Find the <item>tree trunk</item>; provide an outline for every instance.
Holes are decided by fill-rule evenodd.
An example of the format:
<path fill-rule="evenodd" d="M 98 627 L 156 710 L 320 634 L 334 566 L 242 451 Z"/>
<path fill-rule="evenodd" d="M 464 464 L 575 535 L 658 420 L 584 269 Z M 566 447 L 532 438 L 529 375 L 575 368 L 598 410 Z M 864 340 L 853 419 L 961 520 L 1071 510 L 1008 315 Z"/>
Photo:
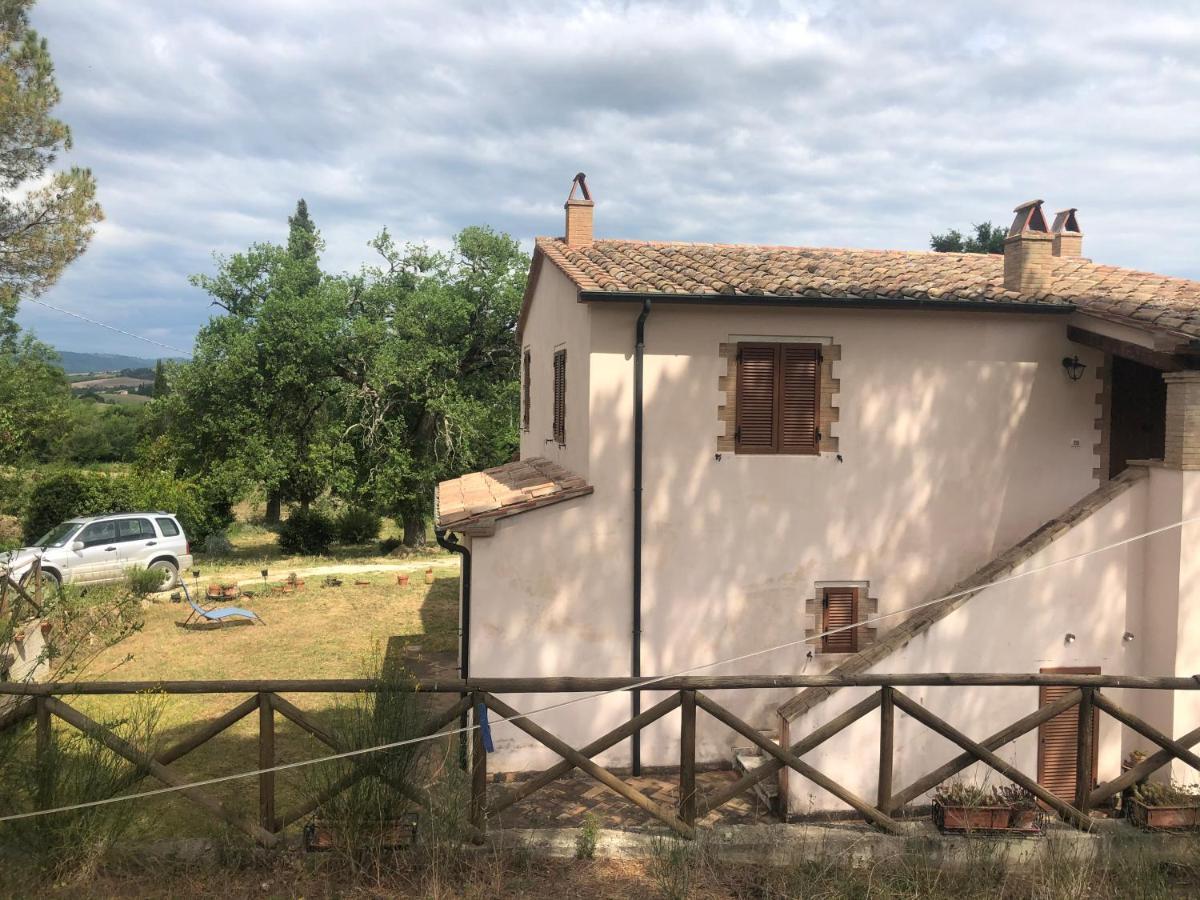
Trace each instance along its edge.
<path fill-rule="evenodd" d="M 300 497 L 300 509 L 302 513 L 307 513 L 309 510 L 311 502 L 309 498 L 305 497 Z"/>
<path fill-rule="evenodd" d="M 424 545 L 426 540 L 425 521 L 424 516 L 417 512 L 405 512 L 402 517 L 403 533 L 403 545 L 410 548 Z"/>
<path fill-rule="evenodd" d="M 273 491 L 268 493 L 266 507 L 265 520 L 267 524 L 276 525 L 280 523 L 281 519 L 281 499 L 279 493 Z"/>

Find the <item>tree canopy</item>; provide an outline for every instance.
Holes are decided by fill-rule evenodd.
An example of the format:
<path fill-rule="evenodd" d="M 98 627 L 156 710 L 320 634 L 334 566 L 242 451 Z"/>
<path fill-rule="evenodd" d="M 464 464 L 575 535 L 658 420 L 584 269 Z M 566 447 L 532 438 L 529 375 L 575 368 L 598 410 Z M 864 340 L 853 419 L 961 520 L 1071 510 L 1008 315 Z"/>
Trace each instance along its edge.
<path fill-rule="evenodd" d="M 939 252 L 978 253 L 1003 253 L 1006 231 L 1002 228 L 993 225 L 990 221 L 971 225 L 975 234 L 966 236 L 957 230 L 950 229 L 943 233 L 931 235 L 930 245 L 933 250 Z"/>

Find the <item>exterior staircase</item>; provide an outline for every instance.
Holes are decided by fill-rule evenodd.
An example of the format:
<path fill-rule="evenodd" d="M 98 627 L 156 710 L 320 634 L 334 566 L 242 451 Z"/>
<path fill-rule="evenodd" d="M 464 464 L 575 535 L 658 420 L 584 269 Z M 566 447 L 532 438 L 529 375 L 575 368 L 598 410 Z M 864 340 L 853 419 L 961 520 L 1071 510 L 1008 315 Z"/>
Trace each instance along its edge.
<path fill-rule="evenodd" d="M 752 745 L 734 745 L 731 749 L 734 771 L 739 777 L 750 772 L 771 758 L 759 746 Z M 780 803 L 778 781 L 777 777 L 768 777 L 755 784 L 752 789 L 759 802 L 775 815 L 780 814 Z M 778 729 L 758 729 L 760 735 L 772 743 L 778 745 L 779 741 Z"/>

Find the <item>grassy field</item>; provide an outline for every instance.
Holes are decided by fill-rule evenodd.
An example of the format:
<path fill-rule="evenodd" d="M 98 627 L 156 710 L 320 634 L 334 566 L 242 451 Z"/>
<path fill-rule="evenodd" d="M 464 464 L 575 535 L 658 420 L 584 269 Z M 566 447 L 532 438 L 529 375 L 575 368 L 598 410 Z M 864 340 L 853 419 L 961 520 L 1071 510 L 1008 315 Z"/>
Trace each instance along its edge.
<path fill-rule="evenodd" d="M 443 552 L 399 558 L 380 556 L 377 547 L 351 548 L 333 557 L 280 557 L 271 531 L 245 526 L 234 531 L 234 553 L 218 558 L 196 557 L 201 578 L 185 573 L 189 588 L 202 596 L 209 583 L 251 579 L 242 598 L 215 604 L 245 606 L 261 616 L 266 625 L 237 624 L 205 631 L 179 627 L 191 610 L 161 593 L 145 610 L 143 630 L 98 654 L 81 677 L 90 680 L 160 680 L 264 678 L 343 678 L 369 675 L 372 662 L 384 657 L 411 666 L 453 663 L 457 624 L 458 560 Z M 245 695 L 169 695 L 149 700 L 124 697 L 79 697 L 69 701 L 88 715 L 103 721 L 116 721 L 148 703 L 162 710 L 158 733 L 164 746 L 174 743 L 243 700 Z M 257 768 L 257 716 L 253 714 L 172 766 L 191 778 L 212 777 Z M 169 795 L 130 803 L 140 834 L 167 837 L 210 835 L 225 827 L 202 810 L 179 797 Z M 325 754 L 328 750 L 279 715 L 276 719 L 278 761 L 288 762 Z M 257 810 L 257 781 L 249 779 L 212 786 L 206 790 L 237 810 Z M 303 773 L 282 773 L 278 780 L 278 811 L 291 807 L 306 790 Z M 287 697 L 319 720 L 329 715 L 340 699 L 325 695 L 297 694 Z M 305 580 L 303 588 L 293 593 L 277 593 L 261 583 L 260 570 L 267 566 L 271 584 L 278 584 L 293 570 Z M 341 575 L 342 586 L 326 586 L 321 576 L 304 577 L 306 569 L 350 568 L 355 574 Z M 398 586 L 397 571 L 361 571 L 380 566 L 403 566 L 410 574 L 409 586 Z M 426 568 L 434 569 L 433 584 L 423 581 Z"/>

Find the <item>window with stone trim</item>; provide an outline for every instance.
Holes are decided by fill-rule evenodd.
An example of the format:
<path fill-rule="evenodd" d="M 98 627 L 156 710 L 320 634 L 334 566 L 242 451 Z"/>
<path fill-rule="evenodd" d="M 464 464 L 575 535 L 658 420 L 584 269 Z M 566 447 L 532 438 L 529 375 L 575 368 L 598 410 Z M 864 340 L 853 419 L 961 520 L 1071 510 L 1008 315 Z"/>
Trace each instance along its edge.
<path fill-rule="evenodd" d="M 878 638 L 877 628 L 871 621 L 879 612 L 879 599 L 871 595 L 869 581 L 833 580 L 815 582 L 812 592 L 805 600 L 805 635 L 817 652 L 823 654 L 848 654 L 862 651 L 876 642 Z M 826 631 L 844 629 L 833 635 L 825 636 Z M 857 626 L 852 628 L 844 628 L 848 625 Z"/>
<path fill-rule="evenodd" d="M 821 649 L 823 653 L 855 653 L 859 650 L 858 627 L 850 627 L 859 621 L 859 589 L 855 587 L 839 587 L 824 587 L 822 594 L 822 615 L 821 622 L 822 644 Z"/>
<path fill-rule="evenodd" d="M 820 371 L 822 355 L 820 345 L 799 343 L 738 343 L 735 439 L 735 452 L 755 454 L 817 454 L 820 446 Z"/>
<path fill-rule="evenodd" d="M 566 392 L 566 365 L 567 357 L 565 349 L 555 351 L 553 359 L 553 438 L 560 446 L 565 445 L 565 414 Z"/>
<path fill-rule="evenodd" d="M 735 340 L 720 344 L 721 374 L 717 384 L 722 398 L 715 415 L 720 424 L 715 451 L 742 454 L 764 454 L 806 456 L 839 451 L 839 439 L 829 433 L 839 419 L 838 396 L 841 386 L 833 368 L 841 358 L 841 347 L 827 338 L 782 337 L 777 340 Z"/>

